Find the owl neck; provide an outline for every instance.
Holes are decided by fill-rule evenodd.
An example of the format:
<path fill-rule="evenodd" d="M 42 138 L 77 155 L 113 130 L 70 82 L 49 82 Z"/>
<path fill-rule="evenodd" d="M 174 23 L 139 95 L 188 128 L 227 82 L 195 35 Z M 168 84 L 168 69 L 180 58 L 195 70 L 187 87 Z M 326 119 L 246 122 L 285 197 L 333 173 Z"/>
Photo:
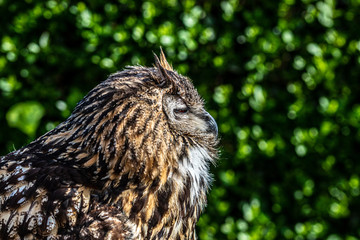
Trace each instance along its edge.
<path fill-rule="evenodd" d="M 202 210 L 206 204 L 206 194 L 210 186 L 209 165 L 205 152 L 200 149 L 191 149 L 184 158 L 180 160 L 178 166 L 174 167 L 170 167 L 165 171 L 167 176 L 165 182 L 160 175 L 151 180 L 143 183 L 139 183 L 135 176 L 124 175 L 120 181 L 115 185 L 107 189 L 112 189 L 113 193 L 111 199 L 112 204 L 123 210 L 124 214 L 137 226 L 137 234 L 145 239 L 195 239 L 195 226 Z"/>

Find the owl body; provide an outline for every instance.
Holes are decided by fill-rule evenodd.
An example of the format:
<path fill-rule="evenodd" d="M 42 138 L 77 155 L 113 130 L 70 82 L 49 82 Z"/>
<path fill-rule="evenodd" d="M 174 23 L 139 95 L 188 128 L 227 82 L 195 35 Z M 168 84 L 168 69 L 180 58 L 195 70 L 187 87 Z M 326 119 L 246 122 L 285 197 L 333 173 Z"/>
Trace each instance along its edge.
<path fill-rule="evenodd" d="M 206 203 L 206 195 L 211 183 L 209 165 L 216 160 L 217 127 L 213 118 L 205 111 L 203 102 L 189 79 L 175 72 L 170 66 L 161 51 L 160 59 L 155 56 L 155 66 L 151 68 L 139 67 L 132 67 L 114 74 L 93 89 L 77 106 L 69 118 L 54 129 L 22 148 L 0 158 L 0 239 L 196 239 L 195 225 Z"/>

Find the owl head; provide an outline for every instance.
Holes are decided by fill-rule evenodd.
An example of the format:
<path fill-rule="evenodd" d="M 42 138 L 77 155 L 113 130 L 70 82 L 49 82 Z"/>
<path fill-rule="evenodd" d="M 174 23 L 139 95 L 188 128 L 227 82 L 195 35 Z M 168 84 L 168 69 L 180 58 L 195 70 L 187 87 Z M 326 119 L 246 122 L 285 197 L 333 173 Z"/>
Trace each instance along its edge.
<path fill-rule="evenodd" d="M 64 161 L 75 161 L 98 178 L 105 179 L 120 180 L 123 175 L 136 176 L 140 179 L 144 177 L 151 179 L 161 176 L 164 182 L 170 172 L 179 171 L 179 164 L 186 159 L 201 158 L 204 168 L 208 170 L 207 163 L 215 161 L 217 154 L 217 139 L 218 131 L 216 122 L 204 108 L 204 102 L 197 92 L 189 78 L 181 75 L 174 70 L 167 61 L 162 50 L 159 57 L 155 56 L 155 63 L 153 67 L 144 67 L 140 66 L 128 67 L 124 70 L 110 75 L 108 79 L 98 85 L 79 103 L 69 118 L 52 131 L 41 138 L 42 149 L 50 149 L 55 158 L 64 158 Z"/>

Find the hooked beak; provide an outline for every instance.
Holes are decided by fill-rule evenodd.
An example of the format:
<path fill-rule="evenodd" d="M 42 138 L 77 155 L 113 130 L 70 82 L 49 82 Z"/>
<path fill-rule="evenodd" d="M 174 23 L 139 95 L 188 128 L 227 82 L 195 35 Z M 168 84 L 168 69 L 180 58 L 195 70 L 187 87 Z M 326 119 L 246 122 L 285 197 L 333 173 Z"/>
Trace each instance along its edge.
<path fill-rule="evenodd" d="M 205 116 L 204 117 L 208 125 L 207 132 L 214 135 L 216 139 L 218 136 L 218 127 L 216 122 L 214 118 L 207 112 L 205 112 Z"/>

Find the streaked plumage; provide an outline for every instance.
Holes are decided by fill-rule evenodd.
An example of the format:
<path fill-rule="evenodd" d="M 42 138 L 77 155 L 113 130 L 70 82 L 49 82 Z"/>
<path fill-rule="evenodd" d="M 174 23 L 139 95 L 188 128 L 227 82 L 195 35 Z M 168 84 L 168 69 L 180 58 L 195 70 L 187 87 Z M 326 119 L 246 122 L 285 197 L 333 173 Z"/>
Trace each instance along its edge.
<path fill-rule="evenodd" d="M 213 118 L 205 111 L 203 101 L 188 78 L 182 76 L 172 69 L 162 52 L 159 60 L 155 55 L 155 66 L 151 68 L 141 67 L 130 67 L 114 74 L 93 89 L 77 106 L 69 118 L 54 129 L 22 148 L 0 158 L 0 239 L 112 239 L 195 239 L 195 225 L 206 202 L 206 196 L 211 180 L 208 165 L 216 160 L 217 127 Z"/>

